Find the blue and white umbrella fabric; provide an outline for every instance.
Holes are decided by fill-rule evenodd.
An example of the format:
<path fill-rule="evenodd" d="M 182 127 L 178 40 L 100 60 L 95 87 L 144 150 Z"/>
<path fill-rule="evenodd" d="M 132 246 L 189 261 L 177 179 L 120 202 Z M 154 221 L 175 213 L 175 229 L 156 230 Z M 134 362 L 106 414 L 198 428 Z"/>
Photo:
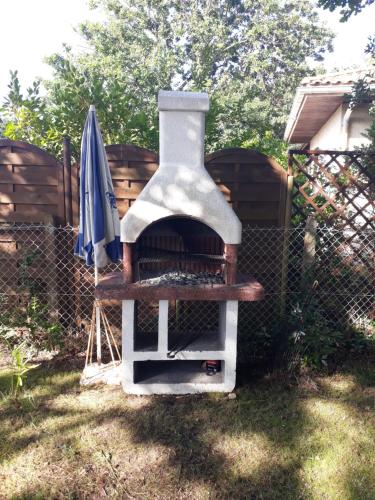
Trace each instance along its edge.
<path fill-rule="evenodd" d="M 109 168 L 105 150 L 94 106 L 90 106 L 83 133 L 81 147 L 80 178 L 80 212 L 79 233 L 75 248 L 75 255 L 83 257 L 88 265 L 93 265 L 97 268 L 102 268 L 110 262 L 116 262 L 121 258 L 120 225 L 119 217 Z"/>

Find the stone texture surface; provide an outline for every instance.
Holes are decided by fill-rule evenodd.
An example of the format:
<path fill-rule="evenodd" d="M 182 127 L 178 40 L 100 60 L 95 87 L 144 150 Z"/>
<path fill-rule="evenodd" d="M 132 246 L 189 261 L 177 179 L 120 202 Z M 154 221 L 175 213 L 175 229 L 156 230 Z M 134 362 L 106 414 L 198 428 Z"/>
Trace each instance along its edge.
<path fill-rule="evenodd" d="M 122 273 L 113 273 L 103 277 L 99 282 L 95 290 L 95 295 L 97 299 L 111 299 L 122 300 L 126 299 L 145 300 L 206 300 L 221 301 L 225 300 L 254 301 L 264 300 L 264 288 L 258 281 L 251 277 L 246 277 L 246 281 L 242 281 L 234 285 L 220 284 L 173 284 L 140 282 L 132 283 L 125 283 L 123 277 Z"/>
<path fill-rule="evenodd" d="M 166 272 L 154 277 L 150 277 L 139 281 L 141 285 L 145 284 L 161 286 L 166 285 L 175 285 L 192 286 L 216 284 L 223 284 L 225 279 L 219 274 L 215 274 L 207 272 L 169 271 L 171 272 Z"/>

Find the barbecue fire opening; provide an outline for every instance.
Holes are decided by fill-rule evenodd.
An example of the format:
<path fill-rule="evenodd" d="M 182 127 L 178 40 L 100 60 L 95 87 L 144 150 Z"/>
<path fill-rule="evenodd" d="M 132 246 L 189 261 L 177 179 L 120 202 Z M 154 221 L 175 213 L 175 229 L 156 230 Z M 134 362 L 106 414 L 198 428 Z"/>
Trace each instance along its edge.
<path fill-rule="evenodd" d="M 224 283 L 224 243 L 218 234 L 211 228 L 199 221 L 181 217 L 172 217 L 155 222 L 147 227 L 138 239 L 135 245 L 133 259 L 134 276 L 136 281 L 150 280 L 157 284 L 159 279 L 161 285 L 171 281 L 180 284 L 189 284 L 193 285 L 195 281 L 199 283 Z"/>
<path fill-rule="evenodd" d="M 134 244 L 130 243 L 124 243 L 124 277 L 126 282 L 141 282 L 156 285 L 165 285 L 172 284 L 190 286 L 208 284 L 235 284 L 237 276 L 237 245 L 225 244 L 219 235 L 211 228 L 205 224 L 192 218 L 176 217 L 169 217 L 148 225 Z"/>

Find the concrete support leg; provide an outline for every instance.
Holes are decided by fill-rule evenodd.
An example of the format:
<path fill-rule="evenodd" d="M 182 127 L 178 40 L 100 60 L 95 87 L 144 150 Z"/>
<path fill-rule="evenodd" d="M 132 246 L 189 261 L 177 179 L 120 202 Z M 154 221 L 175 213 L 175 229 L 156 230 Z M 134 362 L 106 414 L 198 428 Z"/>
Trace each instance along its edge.
<path fill-rule="evenodd" d="M 134 349 L 135 321 L 135 300 L 124 300 L 122 303 L 122 346 L 123 380 L 123 385 L 132 384 L 134 380 L 133 369 L 134 362 L 132 362 Z"/>
<path fill-rule="evenodd" d="M 162 354 L 167 353 L 168 349 L 168 309 L 169 305 L 168 300 L 160 300 L 159 303 L 158 327 L 158 352 Z"/>
<path fill-rule="evenodd" d="M 228 392 L 233 390 L 235 386 L 236 380 L 237 345 L 237 335 L 238 313 L 238 301 L 225 301 L 226 319 L 225 323 L 226 327 L 225 352 L 225 385 Z"/>

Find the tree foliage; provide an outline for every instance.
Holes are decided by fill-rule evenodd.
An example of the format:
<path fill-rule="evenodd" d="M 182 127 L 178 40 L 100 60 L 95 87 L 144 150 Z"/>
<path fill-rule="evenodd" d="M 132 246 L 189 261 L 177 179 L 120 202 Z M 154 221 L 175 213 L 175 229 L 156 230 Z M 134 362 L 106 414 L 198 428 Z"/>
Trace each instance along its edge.
<path fill-rule="evenodd" d="M 46 99 L 40 95 L 41 82 L 37 79 L 26 91 L 26 96 L 22 93 L 17 71 L 11 71 L 10 76 L 10 82 L 8 86 L 8 93 L 4 100 L 2 108 L 0 108 L 0 130 L 3 136 L 13 139 L 21 139 L 54 152 L 54 145 L 60 138 L 60 134 L 54 129 L 52 117 L 49 113 Z M 62 148 L 59 143 L 58 149 Z"/>
<path fill-rule="evenodd" d="M 158 146 L 158 132 L 156 99 L 158 89 L 175 89 L 207 91 L 210 95 L 211 107 L 207 120 L 207 150 L 214 150 L 222 147 L 255 144 L 279 152 L 284 125 L 295 89 L 301 79 L 311 73 L 308 66 L 308 57 L 320 61 L 325 51 L 330 49 L 331 35 L 321 24 L 311 2 L 294 0 L 160 0 L 94 0 L 91 8 L 99 8 L 105 13 L 103 22 L 85 22 L 78 27 L 88 49 L 76 54 L 69 47 L 47 59 L 54 72 L 53 79 L 44 83 L 47 94 L 42 108 L 33 110 L 38 116 L 37 124 L 28 126 L 35 136 L 43 136 L 52 152 L 57 153 L 62 135 L 71 135 L 75 155 L 78 155 L 81 132 L 89 105 L 95 103 L 106 143 L 129 142 L 156 150 Z M 20 102 L 15 99 L 17 84 L 13 79 L 3 115 L 6 136 L 28 140 L 30 136 L 22 131 L 27 121 L 19 110 L 30 110 L 29 96 Z M 37 87 L 31 97 L 39 98 Z"/>
<path fill-rule="evenodd" d="M 367 76 L 357 81 L 353 86 L 351 97 L 349 105 L 352 109 L 363 104 L 370 104 L 369 113 L 372 120 L 370 126 L 366 131 L 365 136 L 369 139 L 370 143 L 367 147 L 362 147 L 363 152 L 371 153 L 367 159 L 367 164 L 374 176 L 375 172 L 375 163 L 373 155 L 375 151 L 375 93 L 373 87 L 368 80 L 374 76 L 370 72 Z"/>
<path fill-rule="evenodd" d="M 318 0 L 318 6 L 331 11 L 332 12 L 338 8 L 341 8 L 340 13 L 342 22 L 347 21 L 352 15 L 356 15 L 362 11 L 366 6 L 373 4 L 375 0 Z"/>

